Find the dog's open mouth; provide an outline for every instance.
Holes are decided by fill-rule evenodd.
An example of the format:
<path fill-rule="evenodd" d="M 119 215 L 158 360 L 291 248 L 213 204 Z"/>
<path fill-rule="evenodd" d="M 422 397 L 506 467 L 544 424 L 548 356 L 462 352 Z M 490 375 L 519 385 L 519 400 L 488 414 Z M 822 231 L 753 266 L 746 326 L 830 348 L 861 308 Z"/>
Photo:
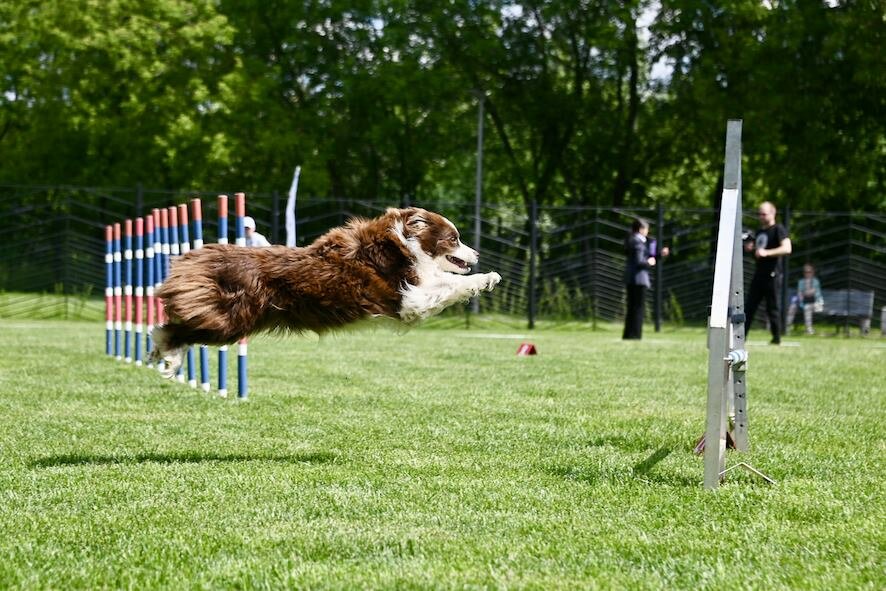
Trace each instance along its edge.
<path fill-rule="evenodd" d="M 446 255 L 446 259 L 457 267 L 466 271 L 470 271 L 470 266 L 463 260 L 459 258 L 450 255 Z"/>

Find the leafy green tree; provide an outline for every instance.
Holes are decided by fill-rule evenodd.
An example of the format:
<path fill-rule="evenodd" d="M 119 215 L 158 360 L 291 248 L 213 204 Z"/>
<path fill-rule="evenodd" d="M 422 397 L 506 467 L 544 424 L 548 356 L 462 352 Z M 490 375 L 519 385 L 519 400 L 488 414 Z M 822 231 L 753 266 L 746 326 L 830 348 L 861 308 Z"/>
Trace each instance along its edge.
<path fill-rule="evenodd" d="M 666 0 L 654 28 L 657 48 L 673 67 L 662 112 L 674 127 L 669 152 L 669 185 L 698 198 L 702 196 L 691 178 L 713 178 L 721 168 L 723 123 L 727 118 L 744 118 L 745 181 L 752 199 L 767 199 L 798 208 L 864 208 L 883 203 L 884 79 L 874 73 L 882 67 L 883 11 L 876 3 L 848 2 L 832 8 L 823 2 L 783 1 L 766 4 L 750 0 L 735 0 L 714 4 L 696 0 Z M 711 183 L 705 205 L 716 204 L 718 184 Z"/>
<path fill-rule="evenodd" d="M 397 2 L 326 2 L 303 4 L 283 2 L 229 2 L 222 9 L 238 29 L 237 56 L 243 62 L 241 86 L 259 89 L 242 94 L 239 109 L 228 114 L 223 125 L 257 134 L 242 162 L 242 174 L 265 175 L 278 183 L 287 182 L 295 164 L 302 165 L 303 188 L 310 193 L 335 196 L 385 199 L 394 202 L 409 202 L 436 191 L 429 183 L 431 171 L 438 170 L 454 151 L 463 152 L 461 116 L 454 115 L 460 101 L 447 68 L 428 65 L 424 45 L 399 19 Z"/>
<path fill-rule="evenodd" d="M 0 62 L 4 66 L 0 99 L 0 152 L 0 178 L 7 181 L 78 184 L 134 184 L 141 179 L 168 186 L 189 186 L 209 164 L 213 138 L 202 133 L 202 126 L 218 105 L 213 99 L 220 76 L 218 50 L 231 42 L 234 32 L 211 0 L 42 0 L 38 2 L 0 2 Z"/>
<path fill-rule="evenodd" d="M 483 95 L 487 127 L 484 164 L 487 199 L 526 208 L 529 203 L 634 206 L 659 202 L 697 206 L 716 204 L 726 118 L 745 119 L 746 186 L 751 199 L 766 198 L 797 208 L 884 208 L 884 146 L 883 7 L 869 1 L 643 0 L 535 0 L 527 3 L 504 0 L 318 0 L 302 3 L 271 0 L 0 0 L 0 182 L 193 188 L 286 189 L 295 165 L 302 165 L 302 193 L 401 202 L 470 199 L 473 193 L 478 95 Z"/>

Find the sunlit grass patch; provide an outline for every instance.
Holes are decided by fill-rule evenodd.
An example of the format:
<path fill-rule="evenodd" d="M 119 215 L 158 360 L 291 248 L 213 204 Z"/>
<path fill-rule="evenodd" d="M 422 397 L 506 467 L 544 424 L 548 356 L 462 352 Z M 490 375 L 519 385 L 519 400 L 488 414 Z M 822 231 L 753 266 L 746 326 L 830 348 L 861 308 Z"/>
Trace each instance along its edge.
<path fill-rule="evenodd" d="M 161 380 L 155 372 L 106 358 L 102 323 L 0 321 L 0 339 L 7 354 L 0 361 L 0 532 L 0 588 L 651 588 L 878 588 L 883 586 L 881 466 L 884 448 L 880 411 L 886 380 L 886 349 L 879 339 L 802 338 L 796 347 L 765 347 L 751 333 L 749 383 L 751 453 L 729 456 L 729 464 L 745 459 L 777 480 L 773 487 L 740 472 L 716 493 L 702 490 L 702 462 L 689 451 L 704 425 L 706 354 L 703 330 L 687 329 L 650 333 L 643 342 L 622 343 L 616 330 L 513 331 L 422 328 L 399 336 L 382 330 L 323 338 L 255 337 L 250 343 L 250 398 L 242 403 Z M 520 340 L 532 340 L 540 355 L 516 357 Z"/>

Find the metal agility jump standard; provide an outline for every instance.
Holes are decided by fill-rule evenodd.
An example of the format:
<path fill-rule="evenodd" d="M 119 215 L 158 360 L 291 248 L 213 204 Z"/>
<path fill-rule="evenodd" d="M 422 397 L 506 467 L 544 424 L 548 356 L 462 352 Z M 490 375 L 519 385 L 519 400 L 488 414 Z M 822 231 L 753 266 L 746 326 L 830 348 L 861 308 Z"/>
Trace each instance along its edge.
<path fill-rule="evenodd" d="M 727 471 L 741 467 L 772 484 L 773 480 L 744 462 L 726 469 L 725 464 L 726 451 L 730 422 L 734 427 L 734 448 L 744 453 L 749 448 L 746 373 L 748 356 L 745 346 L 745 314 L 744 309 L 742 233 L 741 120 L 728 120 L 727 127 L 724 172 L 724 184 L 721 205 L 711 309 L 707 333 L 709 354 L 707 390 L 707 415 L 705 436 L 696 449 L 704 448 L 704 488 L 716 490 Z"/>
<path fill-rule="evenodd" d="M 105 350 L 107 355 L 140 367 L 154 345 L 150 336 L 154 326 L 164 323 L 163 303 L 155 294 L 168 274 L 172 259 L 203 246 L 202 205 L 200 199 L 191 199 L 191 217 L 193 224 L 193 245 L 190 239 L 187 203 L 154 209 L 147 215 L 105 226 L 106 251 L 105 255 L 106 277 L 105 302 L 106 311 Z M 247 365 L 247 342 L 245 338 L 239 341 L 237 371 L 239 400 L 248 397 Z M 246 205 L 244 193 L 235 193 L 236 245 L 245 247 L 245 223 Z M 228 244 L 228 195 L 218 195 L 219 220 L 218 243 Z M 227 345 L 219 348 L 218 394 L 227 397 Z M 199 349 L 199 368 L 201 389 L 210 391 L 208 348 L 202 344 Z M 187 352 L 187 382 L 192 388 L 197 386 L 197 363 L 194 350 L 191 346 Z M 184 366 L 176 376 L 178 381 L 185 382 Z"/>

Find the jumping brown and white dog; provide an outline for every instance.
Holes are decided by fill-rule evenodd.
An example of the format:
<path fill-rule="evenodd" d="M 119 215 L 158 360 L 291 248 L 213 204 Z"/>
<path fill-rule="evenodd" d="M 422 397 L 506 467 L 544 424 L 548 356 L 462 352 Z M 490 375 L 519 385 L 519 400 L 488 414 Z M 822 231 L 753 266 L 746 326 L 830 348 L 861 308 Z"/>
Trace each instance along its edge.
<path fill-rule="evenodd" d="M 385 214 L 372 220 L 354 219 L 343 227 L 335 228 L 304 248 L 283 247 L 247 248 L 228 245 L 211 245 L 191 251 L 173 262 L 170 274 L 156 295 L 163 300 L 168 323 L 154 329 L 152 357 L 165 377 L 172 377 L 181 366 L 184 347 L 194 344 L 224 345 L 256 332 L 271 330 L 327 332 L 364 319 L 387 318 L 411 325 L 484 291 L 491 291 L 502 279 L 497 272 L 467 275 L 478 260 L 478 253 L 460 242 L 458 229 L 444 216 L 418 208 L 388 209 Z"/>

